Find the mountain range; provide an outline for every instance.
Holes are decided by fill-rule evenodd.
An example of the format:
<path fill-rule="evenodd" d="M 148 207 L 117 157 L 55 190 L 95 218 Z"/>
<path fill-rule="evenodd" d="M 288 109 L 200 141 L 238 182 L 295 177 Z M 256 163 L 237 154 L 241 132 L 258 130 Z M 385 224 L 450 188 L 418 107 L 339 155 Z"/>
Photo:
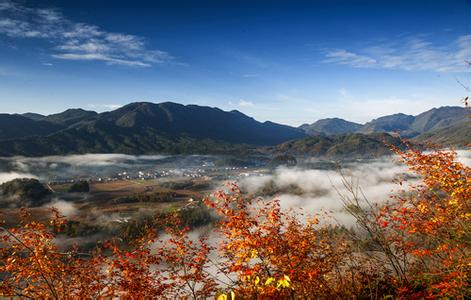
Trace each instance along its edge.
<path fill-rule="evenodd" d="M 183 105 L 169 102 L 161 103 L 138 102 L 129 104 L 113 111 L 98 114 L 94 112 L 77 109 L 71 109 L 59 114 L 44 116 L 30 113 L 22 115 L 0 115 L 0 124 L 8 125 L 1 128 L 0 154 L 5 156 L 16 155 L 34 156 L 79 153 L 110 153 L 115 152 L 133 154 L 162 153 L 223 153 L 238 148 L 231 145 L 243 145 L 262 146 L 278 144 L 288 140 L 302 138 L 307 135 L 300 129 L 269 122 L 259 122 L 235 110 L 228 112 L 215 108 L 193 105 Z M 15 125 L 9 122 L 15 120 Z"/>
<path fill-rule="evenodd" d="M 470 123 L 471 109 L 460 107 L 446 107 L 435 108 L 414 116 L 400 113 L 381 117 L 368 122 L 363 125 L 336 118 L 323 119 L 311 124 L 303 124 L 299 128 L 303 130 L 309 135 L 325 135 L 329 136 L 334 135 L 360 133 L 366 134 L 377 133 L 387 133 L 392 135 L 396 135 L 416 141 L 437 143 L 441 145 L 450 146 L 463 146 L 471 142 L 471 132 Z"/>
<path fill-rule="evenodd" d="M 202 154 L 227 153 L 240 154 L 264 148 L 276 152 L 283 152 L 330 156 L 346 155 L 350 152 L 365 153 L 371 151 L 378 154 L 382 153 L 385 140 L 393 144 L 398 141 L 391 141 L 391 135 L 401 135 L 422 143 L 427 142 L 438 142 L 444 145 L 464 146 L 471 141 L 471 131 L 468 123 L 469 109 L 457 107 L 447 107 L 435 108 L 416 116 L 397 114 L 378 118 L 363 125 L 337 118 L 323 119 L 310 125 L 305 124 L 297 128 L 267 121 L 260 122 L 236 110 L 226 111 L 216 108 L 194 105 L 185 105 L 169 102 L 159 103 L 135 102 L 109 112 L 98 113 L 81 109 L 69 109 L 61 113 L 46 116 L 34 113 L 18 114 L 0 114 L 0 156 L 12 156 L 17 155 L 32 156 L 55 155 L 78 153 L 112 153 L 145 154 L 163 153 L 176 154 Z"/>

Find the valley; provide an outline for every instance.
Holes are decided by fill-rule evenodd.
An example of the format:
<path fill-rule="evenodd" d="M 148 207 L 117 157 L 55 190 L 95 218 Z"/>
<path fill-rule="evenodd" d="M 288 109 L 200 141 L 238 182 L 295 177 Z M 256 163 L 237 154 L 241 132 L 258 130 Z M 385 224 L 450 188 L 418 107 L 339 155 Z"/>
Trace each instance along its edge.
<path fill-rule="evenodd" d="M 237 111 L 226 112 L 219 109 L 194 105 L 182 105 L 169 102 L 161 103 L 135 102 L 109 112 L 98 113 L 81 109 L 70 109 L 61 113 L 45 116 L 33 113 L 0 116 L 0 141 L 0 203 L 6 227 L 20 223 L 21 207 L 27 207 L 33 218 L 44 222 L 50 217 L 50 207 L 55 207 L 69 220 L 61 241 L 68 247 L 78 241 L 84 242 L 87 249 L 99 242 L 117 236 L 126 241 L 134 239 L 157 216 L 162 217 L 177 212 L 188 226 L 194 228 L 211 225 L 215 217 L 201 201 L 217 191 L 223 190 L 228 182 L 236 182 L 247 197 L 280 198 L 282 206 L 306 210 L 310 213 L 331 209 L 345 227 L 351 225 L 337 192 L 345 192 L 341 176 L 363 180 L 362 186 L 373 202 L 384 200 L 393 187 L 392 181 L 405 172 L 392 155 L 391 147 L 404 149 L 403 136 L 419 149 L 426 149 L 428 143 L 435 141 L 445 146 L 462 147 L 470 134 L 467 108 L 445 107 L 431 110 L 417 116 L 398 114 L 382 117 L 362 125 L 337 118 L 329 118 L 295 128 L 270 122 L 259 122 Z M 450 131 L 455 134 L 442 134 Z"/>
<path fill-rule="evenodd" d="M 224 189 L 227 182 L 237 182 L 245 193 L 254 197 L 280 197 L 285 205 L 300 209 L 304 207 L 308 212 L 320 209 L 333 210 L 343 219 L 342 205 L 333 191 L 333 185 L 341 187 L 338 168 L 342 167 L 349 175 L 365 177 L 368 172 L 371 178 L 365 183 L 367 190 L 379 184 L 390 188 L 390 180 L 404 170 L 396 167 L 383 176 L 379 174 L 395 164 L 391 157 L 376 159 L 335 161 L 308 156 L 288 157 L 283 160 L 261 156 L 241 157 L 201 155 L 180 156 L 137 156 L 117 154 L 88 154 L 86 155 L 56 156 L 34 158 L 20 157 L 0 159 L 0 183 L 16 181 L 14 178 L 36 178 L 51 193 L 39 199 L 29 199 L 28 210 L 33 219 L 46 222 L 50 216 L 50 207 L 55 207 L 68 221 L 61 240 L 64 247 L 71 247 L 75 242 L 85 249 L 93 248 L 98 242 L 115 237 L 121 238 L 124 243 L 137 237 L 143 228 L 153 222 L 155 217 L 178 212 L 186 224 L 193 228 L 209 226 L 214 220 L 214 216 L 202 202 L 203 198 L 211 198 L 214 192 Z M 15 226 L 20 222 L 21 210 L 11 203 L 29 193 L 0 195 L 1 212 L 6 226 Z M 71 187 L 82 182 L 88 183 L 85 191 L 71 192 Z M 371 174 L 379 175 L 374 179 Z M 287 175 L 293 178 L 283 178 Z"/>

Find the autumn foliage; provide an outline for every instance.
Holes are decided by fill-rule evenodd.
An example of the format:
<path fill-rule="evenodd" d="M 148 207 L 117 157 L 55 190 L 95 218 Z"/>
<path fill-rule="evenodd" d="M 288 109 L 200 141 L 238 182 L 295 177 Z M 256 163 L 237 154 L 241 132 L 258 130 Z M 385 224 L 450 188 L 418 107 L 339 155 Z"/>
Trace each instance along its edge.
<path fill-rule="evenodd" d="M 400 294 L 417 297 L 451 297 L 464 298 L 471 291 L 469 287 L 471 266 L 470 251 L 469 252 L 471 217 L 471 169 L 456 161 L 456 153 L 452 152 L 438 151 L 430 154 L 426 154 L 416 150 L 411 150 L 405 153 L 400 153 L 403 160 L 422 179 L 421 184 L 413 186 L 408 191 L 396 196 L 392 204 L 381 209 L 378 215 L 378 221 L 387 231 L 387 241 L 394 247 L 398 260 L 403 262 L 397 264 L 397 275 L 400 280 Z"/>
<path fill-rule="evenodd" d="M 471 263 L 469 256 L 470 230 L 470 168 L 456 161 L 456 153 L 443 151 L 428 153 L 410 149 L 406 151 L 395 150 L 404 162 L 420 179 L 420 183 L 406 187 L 399 193 L 384 206 L 378 207 L 361 198 L 350 185 L 351 195 L 342 196 L 346 209 L 357 219 L 357 228 L 347 229 L 335 223 L 326 215 L 305 216 L 301 211 L 289 211 L 281 209 L 279 200 L 248 199 L 234 184 L 206 199 L 205 203 L 219 218 L 209 234 L 194 239 L 189 228 L 182 225 L 176 217 L 165 220 L 165 233 L 150 229 L 138 240 L 125 246 L 116 241 L 105 242 L 92 252 L 81 253 L 79 248 L 63 250 L 55 241 L 66 221 L 55 211 L 49 225 L 30 220 L 25 211 L 24 223 L 16 228 L 0 228 L 0 296 L 57 299 L 123 298 L 127 299 L 156 298 L 230 299 L 239 298 L 265 299 L 296 298 L 338 299 L 429 298 L 443 297 L 465 299 L 471 292 L 469 288 Z"/>

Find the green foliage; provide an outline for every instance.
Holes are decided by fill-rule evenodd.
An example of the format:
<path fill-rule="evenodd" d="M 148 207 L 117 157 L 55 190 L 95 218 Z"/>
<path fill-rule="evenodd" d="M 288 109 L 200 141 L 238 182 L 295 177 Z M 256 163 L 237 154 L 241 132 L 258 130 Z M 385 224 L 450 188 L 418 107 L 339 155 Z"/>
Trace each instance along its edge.
<path fill-rule="evenodd" d="M 274 180 L 271 180 L 265 184 L 260 190 L 256 192 L 256 196 L 263 196 L 261 197 L 269 196 L 273 196 L 281 194 L 302 195 L 306 194 L 305 193 L 298 185 L 292 184 L 283 187 L 277 186 Z"/>
<path fill-rule="evenodd" d="M 40 206 L 45 202 L 44 198 L 52 192 L 42 184 L 36 179 L 28 178 L 19 178 L 4 183 L 0 185 L 1 193 L 4 199 L 0 201 L 0 205 L 5 206 L 13 206 L 17 207 L 28 206 Z"/>
<path fill-rule="evenodd" d="M 265 160 L 268 158 L 256 156 L 258 157 L 246 156 L 238 155 L 236 156 L 230 156 L 222 158 L 215 162 L 215 165 L 221 167 L 229 166 L 230 167 L 252 167 Z"/>
<path fill-rule="evenodd" d="M 192 227 L 196 227 L 208 224 L 212 222 L 213 218 L 211 215 L 210 211 L 206 205 L 200 201 L 194 201 L 196 202 L 190 203 L 183 207 L 179 211 L 179 215 L 182 221 L 183 225 Z"/>
<path fill-rule="evenodd" d="M 90 187 L 88 182 L 83 180 L 73 184 L 68 188 L 68 192 L 71 193 L 87 193 L 90 191 Z"/>

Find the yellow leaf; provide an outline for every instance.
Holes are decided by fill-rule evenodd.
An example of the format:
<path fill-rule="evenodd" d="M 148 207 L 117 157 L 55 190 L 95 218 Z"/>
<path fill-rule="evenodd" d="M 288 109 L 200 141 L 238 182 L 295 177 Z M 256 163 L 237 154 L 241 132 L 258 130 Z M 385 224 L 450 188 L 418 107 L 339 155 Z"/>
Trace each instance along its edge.
<path fill-rule="evenodd" d="M 227 295 L 225 294 L 220 294 L 217 298 L 217 300 L 227 300 Z"/>
<path fill-rule="evenodd" d="M 265 285 L 269 285 L 270 284 L 274 281 L 276 280 L 272 277 L 270 277 L 265 281 Z"/>
<path fill-rule="evenodd" d="M 256 284 L 254 285 L 258 285 L 259 281 L 260 283 L 260 278 L 257 276 L 255 279 L 254 283 Z"/>
<path fill-rule="evenodd" d="M 278 288 L 283 287 L 281 288 L 286 288 L 290 286 L 290 278 L 286 275 L 285 274 L 283 279 L 278 280 L 277 287 Z"/>

